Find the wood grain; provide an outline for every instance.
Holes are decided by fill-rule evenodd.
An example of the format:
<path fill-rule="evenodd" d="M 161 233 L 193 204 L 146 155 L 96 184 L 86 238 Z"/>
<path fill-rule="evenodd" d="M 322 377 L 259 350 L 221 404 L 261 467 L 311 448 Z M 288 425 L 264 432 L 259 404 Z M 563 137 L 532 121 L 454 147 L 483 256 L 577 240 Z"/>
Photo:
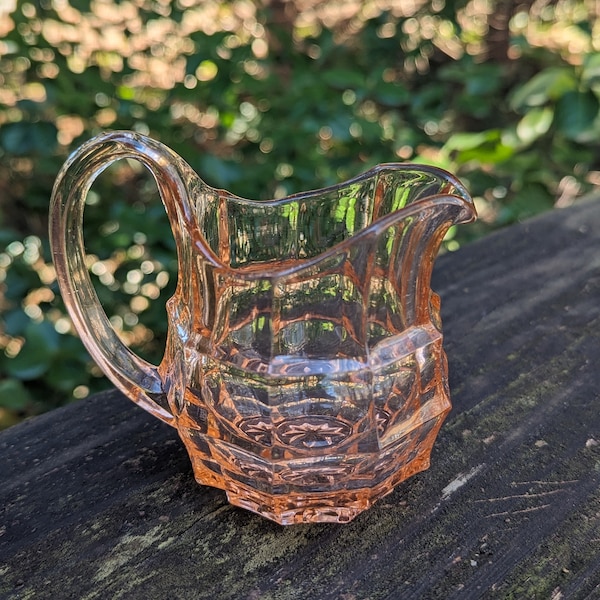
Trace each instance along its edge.
<path fill-rule="evenodd" d="M 600 598 L 600 201 L 591 201 L 514 226 L 437 260 L 434 287 L 441 297 L 454 407 L 435 446 L 430 469 L 410 479 L 350 524 L 281 526 L 226 504 L 223 492 L 195 484 L 189 462 L 175 431 L 143 412 L 114 390 L 26 422 L 0 434 L 0 598 L 154 599 L 358 599 Z"/>

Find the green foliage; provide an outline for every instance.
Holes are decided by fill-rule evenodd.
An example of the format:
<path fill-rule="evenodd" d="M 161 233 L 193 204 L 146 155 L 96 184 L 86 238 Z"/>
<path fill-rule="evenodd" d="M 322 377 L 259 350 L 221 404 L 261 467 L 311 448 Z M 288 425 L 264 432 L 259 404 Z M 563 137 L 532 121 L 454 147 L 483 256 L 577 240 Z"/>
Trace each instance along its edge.
<path fill-rule="evenodd" d="M 481 220 L 475 225 L 450 231 L 445 245 L 450 250 L 493 229 L 573 200 L 598 182 L 600 125 L 600 56 L 594 3 L 564 0 L 537 8 L 498 3 L 497 11 L 512 6 L 501 43 L 487 34 L 495 5 L 491 2 L 428 2 L 410 14 L 366 2 L 352 17 L 331 18 L 333 3 L 320 3 L 323 13 L 295 14 L 295 3 L 274 1 L 261 8 L 246 2 L 174 2 L 47 2 L 19 2 L 11 15 L 0 15 L 0 212 L 0 427 L 108 386 L 83 349 L 64 312 L 49 257 L 46 214 L 52 183 L 70 150 L 105 129 L 133 129 L 158 138 L 184 157 L 207 183 L 250 198 L 270 198 L 340 182 L 382 162 L 398 160 L 432 163 L 457 173 L 476 198 Z M 90 268 L 101 300 L 116 329 L 144 358 L 160 361 L 166 328 L 164 303 L 177 281 L 174 243 L 152 179 L 139 164 L 120 161 L 98 178 L 90 193 L 84 219 Z"/>

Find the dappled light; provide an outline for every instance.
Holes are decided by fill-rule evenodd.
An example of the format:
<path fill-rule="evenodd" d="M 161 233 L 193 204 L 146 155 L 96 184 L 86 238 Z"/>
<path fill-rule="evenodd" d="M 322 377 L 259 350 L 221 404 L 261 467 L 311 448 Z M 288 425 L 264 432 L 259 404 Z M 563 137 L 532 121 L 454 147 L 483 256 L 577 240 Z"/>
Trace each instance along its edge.
<path fill-rule="evenodd" d="M 248 198 L 268 199 L 340 182 L 383 162 L 408 161 L 437 165 L 459 175 L 473 194 L 480 218 L 476 225 L 448 232 L 443 247 L 449 252 L 494 229 L 556 207 L 568 206 L 600 183 L 600 28 L 597 2 L 590 0 L 516 2 L 420 0 L 237 1 L 189 0 L 43 0 L 35 2 L 0 1 L 0 426 L 106 386 L 76 338 L 59 296 L 47 244 L 47 205 L 54 180 L 67 155 L 91 136 L 109 129 L 127 129 L 150 135 L 175 149 L 208 183 Z M 166 325 L 164 303 L 176 284 L 174 246 L 154 182 L 138 162 L 120 161 L 98 178 L 87 199 L 85 229 L 90 272 L 112 323 L 126 342 L 155 362 L 161 358 Z M 49 399 L 43 406 L 32 401 L 35 396 Z M 10 395 L 10 407 L 1 404 Z"/>

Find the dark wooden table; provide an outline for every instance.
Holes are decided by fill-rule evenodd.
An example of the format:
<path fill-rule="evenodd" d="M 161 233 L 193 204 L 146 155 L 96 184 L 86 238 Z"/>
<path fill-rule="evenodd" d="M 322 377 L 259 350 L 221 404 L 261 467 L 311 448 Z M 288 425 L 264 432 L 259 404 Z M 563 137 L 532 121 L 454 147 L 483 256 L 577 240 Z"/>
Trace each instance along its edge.
<path fill-rule="evenodd" d="M 152 599 L 456 599 L 491 598 L 557 599 L 600 598 L 600 202 L 595 200 L 509 228 L 437 261 L 434 287 L 441 295 L 454 406 L 434 449 L 431 469 L 410 479 L 350 524 L 281 526 L 227 504 L 223 492 L 195 484 L 188 460 L 175 431 L 147 414 L 113 390 L 11 428 L 0 435 L 0 598 Z"/>

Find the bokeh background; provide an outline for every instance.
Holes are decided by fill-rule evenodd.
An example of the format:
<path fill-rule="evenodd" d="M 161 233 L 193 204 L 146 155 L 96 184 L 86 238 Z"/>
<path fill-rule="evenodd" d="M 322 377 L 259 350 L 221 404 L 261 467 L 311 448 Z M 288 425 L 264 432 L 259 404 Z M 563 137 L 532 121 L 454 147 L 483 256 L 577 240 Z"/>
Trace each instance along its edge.
<path fill-rule="evenodd" d="M 97 132 L 129 128 L 161 140 L 185 158 L 206 182 L 252 199 L 271 198 L 340 182 L 381 162 L 408 161 L 435 164 L 459 175 L 474 195 L 480 217 L 477 224 L 450 230 L 443 247 L 449 252 L 494 230 L 552 208 L 570 205 L 600 184 L 600 4 L 597 0 L 512 1 L 470 0 L 326 0 L 255 1 L 169 0 L 0 0 L 0 428 L 110 386 L 78 341 L 59 295 L 48 246 L 47 209 L 54 178 L 69 153 Z M 99 177 L 88 197 L 85 219 L 88 265 L 108 315 L 127 343 L 149 360 L 160 361 L 166 329 L 164 303 L 177 282 L 174 242 L 152 178 L 137 162 L 119 161 Z"/>

